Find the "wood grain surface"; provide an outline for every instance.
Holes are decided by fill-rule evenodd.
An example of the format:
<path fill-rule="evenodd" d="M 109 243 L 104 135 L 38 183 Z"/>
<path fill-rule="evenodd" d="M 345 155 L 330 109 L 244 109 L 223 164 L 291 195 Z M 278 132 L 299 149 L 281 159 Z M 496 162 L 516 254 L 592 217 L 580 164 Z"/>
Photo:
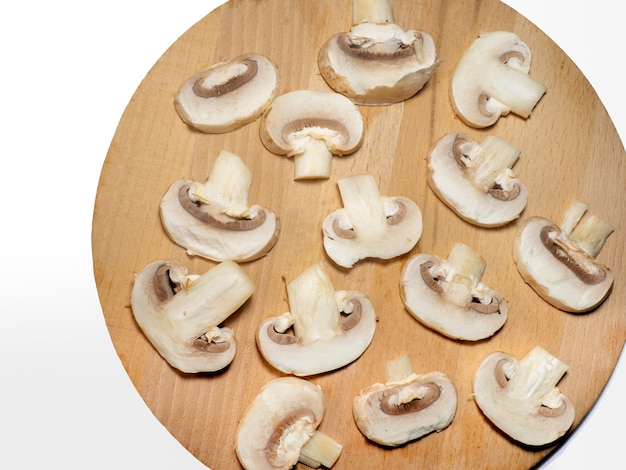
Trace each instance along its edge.
<path fill-rule="evenodd" d="M 387 468 L 530 468 L 556 448 L 528 449 L 514 443 L 483 418 L 472 397 L 472 378 L 480 360 L 496 349 L 521 358 L 538 344 L 571 366 L 559 385 L 576 406 L 575 428 L 598 398 L 614 367 L 626 339 L 624 230 L 626 173 L 624 148 L 600 100 L 575 65 L 546 35 L 509 7 L 497 1 L 392 1 L 396 21 L 406 29 L 421 29 L 433 35 L 441 63 L 430 82 L 418 95 L 403 103 L 382 107 L 362 107 L 366 131 L 363 147 L 354 155 L 335 159 L 330 180 L 293 181 L 293 161 L 269 153 L 260 142 L 258 120 L 229 134 L 209 135 L 192 130 L 180 120 L 173 106 L 174 94 L 185 79 L 205 67 L 250 51 L 268 56 L 280 70 L 280 93 L 298 89 L 329 90 L 317 70 L 317 52 L 328 36 L 351 27 L 351 3 L 326 0 L 231 0 L 200 20 L 165 52 L 139 85 L 122 117 L 102 169 L 93 218 L 93 257 L 96 282 L 107 326 L 117 352 L 136 389 L 157 418 L 195 457 L 214 470 L 240 468 L 234 450 L 236 424 L 263 384 L 281 375 L 261 358 L 255 343 L 255 332 L 262 319 L 288 311 L 283 278 L 292 279 L 317 260 L 325 260 L 336 290 L 357 289 L 367 294 L 377 308 L 378 324 L 374 340 L 359 360 L 337 371 L 308 378 L 322 387 L 327 398 L 326 415 L 319 429 L 345 446 L 334 469 Z M 159 219 L 159 201 L 170 184 L 177 179 L 205 180 L 219 151 L 225 149 L 240 155 L 254 174 L 249 201 L 275 210 L 283 226 L 277 245 L 265 258 L 241 265 L 258 287 L 252 298 L 224 323 L 236 331 L 238 353 L 229 368 L 217 374 L 185 375 L 171 368 L 158 354 L 136 325 L 128 303 L 134 275 L 154 259 L 169 258 L 181 261 L 192 273 L 203 273 L 216 263 L 190 256 L 166 236 Z M 524 283 L 513 264 L 511 248 L 520 221 L 537 214 L 558 222 L 574 199 L 588 202 L 591 212 L 616 227 L 598 258 L 613 269 L 616 281 L 610 297 L 596 311 L 582 315 L 563 313 L 544 302 Z M 503 329 L 490 339 L 475 343 L 454 342 L 422 326 L 404 309 L 399 292 L 400 270 L 409 256 L 420 252 L 445 256 L 457 240 L 470 245 L 488 261 L 483 281 L 503 294 L 509 304 L 509 318 Z M 434 142 L 448 132 L 464 132 L 477 141 L 493 133 L 521 149 L 521 157 L 514 169 L 529 187 L 529 202 L 520 220 L 496 229 L 480 229 L 459 219 L 433 193 L 426 183 L 426 157 Z M 532 49 L 531 75 L 546 85 L 548 91 L 527 121 L 510 115 L 487 130 L 470 129 L 454 116 L 448 97 L 448 79 L 459 57 L 480 31 L 507 30 L 517 33 Z M 366 260 L 349 269 L 338 268 L 323 253 L 321 224 L 326 215 L 341 206 L 336 179 L 359 173 L 375 174 L 381 194 L 406 196 L 416 201 L 423 213 L 424 229 L 418 245 L 408 254 L 390 261 Z M 455 383 L 459 398 L 456 417 L 448 429 L 396 449 L 385 449 L 367 441 L 354 424 L 351 412 L 352 398 L 365 386 L 385 380 L 384 363 L 408 352 L 415 372 L 444 371 Z"/>

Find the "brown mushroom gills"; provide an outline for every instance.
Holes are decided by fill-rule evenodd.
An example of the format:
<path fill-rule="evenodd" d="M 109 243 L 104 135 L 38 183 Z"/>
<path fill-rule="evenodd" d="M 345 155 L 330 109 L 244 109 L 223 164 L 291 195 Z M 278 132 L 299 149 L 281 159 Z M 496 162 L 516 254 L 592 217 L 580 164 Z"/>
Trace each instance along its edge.
<path fill-rule="evenodd" d="M 215 73 L 214 70 L 208 70 L 199 77 L 195 82 L 192 88 L 194 94 L 202 98 L 208 98 L 217 97 L 228 93 L 240 87 L 251 80 L 258 73 L 258 65 L 256 61 L 251 59 L 245 59 L 238 63 L 246 66 L 245 71 L 230 78 L 222 83 L 217 84 L 213 86 L 206 86 L 206 79 L 213 73 Z"/>
<path fill-rule="evenodd" d="M 299 421 L 304 420 L 308 420 L 311 424 L 315 422 L 315 417 L 311 411 L 307 409 L 301 409 L 299 410 L 295 410 L 290 413 L 276 426 L 266 445 L 265 452 L 268 462 L 275 467 L 283 467 L 285 463 L 280 458 L 278 454 L 279 448 L 283 435 L 287 432 Z"/>
<path fill-rule="evenodd" d="M 399 415 L 418 412 L 428 407 L 438 400 L 441 394 L 441 388 L 432 382 L 420 383 L 413 382 L 409 385 L 402 385 L 383 392 L 380 397 L 380 407 L 381 411 L 388 415 Z M 415 387 L 426 387 L 426 392 L 422 398 L 417 398 L 405 403 L 392 403 L 392 399 L 398 394 L 401 389 L 408 386 Z"/>

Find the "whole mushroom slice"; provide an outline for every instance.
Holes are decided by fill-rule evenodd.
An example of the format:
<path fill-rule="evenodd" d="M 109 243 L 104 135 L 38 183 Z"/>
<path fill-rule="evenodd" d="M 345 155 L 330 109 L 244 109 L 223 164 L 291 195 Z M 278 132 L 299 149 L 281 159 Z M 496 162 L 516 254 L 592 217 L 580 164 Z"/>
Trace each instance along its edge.
<path fill-rule="evenodd" d="M 258 54 L 243 54 L 227 62 L 219 62 L 185 80 L 178 90 L 175 99 L 175 109 L 182 120 L 188 125 L 202 132 L 214 134 L 230 132 L 240 128 L 259 118 L 279 92 L 279 76 L 275 65 L 267 58 Z"/>
<path fill-rule="evenodd" d="M 294 158 L 294 179 L 326 179 L 331 175 L 332 157 L 349 155 L 357 151 L 362 146 L 364 126 L 363 118 L 358 108 L 348 99 L 338 93 L 308 90 L 297 90 L 278 96 L 262 116 L 260 128 L 260 137 L 263 144 L 269 151 L 277 155 L 282 155 Z"/>
<path fill-rule="evenodd" d="M 221 370 L 231 363 L 236 353 L 236 342 L 232 329 L 218 326 L 242 306 L 255 290 L 253 282 L 236 263 L 227 261 L 217 265 L 202 275 L 190 275 L 185 268 L 174 260 L 155 260 L 147 265 L 136 275 L 131 295 L 131 308 L 137 323 L 152 345 L 171 366 L 183 372 L 190 373 L 212 372 Z"/>
<path fill-rule="evenodd" d="M 339 266 L 350 268 L 359 261 L 367 258 L 390 259 L 409 252 L 418 242 L 422 233 L 422 214 L 416 203 L 408 198 L 401 196 L 381 196 L 375 178 L 368 174 L 340 178 L 337 182 L 344 207 L 329 214 L 323 222 L 323 242 L 326 253 Z"/>
<path fill-rule="evenodd" d="M 343 446 L 317 429 L 323 419 L 326 403 L 321 387 L 303 379 L 292 377 L 281 377 L 270 381 L 263 386 L 248 408 L 238 425 L 235 448 L 236 454 L 242 466 L 248 470 L 286 470 L 291 468 L 299 461 L 315 469 L 321 465 L 327 468 L 332 467 L 340 455 Z"/>
<path fill-rule="evenodd" d="M 520 150 L 497 136 L 486 136 L 479 144 L 463 133 L 450 133 L 439 139 L 433 147 L 428 157 L 428 183 L 437 196 L 459 216 L 473 225 L 488 227 L 496 227 L 504 225 L 519 217 L 527 204 L 528 194 L 526 186 L 511 169 L 519 158 Z"/>
<path fill-rule="evenodd" d="M 240 157 L 222 149 L 213 165 L 208 180 L 204 184 L 187 180 L 176 180 L 168 189 L 161 200 L 160 211 L 162 224 L 169 237 L 176 243 L 185 248 L 190 255 L 197 255 L 215 261 L 231 260 L 237 262 L 251 261 L 265 256 L 275 245 L 280 233 L 280 222 L 275 213 L 258 205 L 248 206 L 248 194 L 252 179 L 252 174 Z"/>
<path fill-rule="evenodd" d="M 575 411 L 572 403 L 556 386 L 569 367 L 538 345 L 520 360 L 503 352 L 490 353 L 481 363 L 475 375 L 473 383 L 474 399 L 481 411 L 491 422 L 515 441 L 528 446 L 544 446 L 552 443 L 567 433 L 574 421 Z"/>
<path fill-rule="evenodd" d="M 358 359 L 364 352 L 372 341 L 376 327 L 376 315 L 373 305 L 366 295 L 355 291 L 335 291 L 328 273 L 322 261 L 318 261 L 287 284 L 287 292 L 290 311 L 279 316 L 269 318 L 262 322 L 256 337 L 259 350 L 267 362 L 280 371 L 298 376 L 309 376 L 326 372 L 340 368 Z"/>
<path fill-rule="evenodd" d="M 455 415 L 458 401 L 455 387 L 447 375 L 438 371 L 421 374 L 414 374 L 408 354 L 387 362 L 387 383 L 376 383 L 361 390 L 353 399 L 353 416 L 358 429 L 370 440 L 384 446 L 396 447 L 425 436 L 433 432 L 440 432 L 451 424 Z"/>
<path fill-rule="evenodd" d="M 456 65 L 449 82 L 449 96 L 453 110 L 467 125 L 478 128 L 488 127 L 496 123 L 501 116 L 506 116 L 511 112 L 525 119 L 529 117 L 533 109 L 546 91 L 545 85 L 529 76 L 531 52 L 528 46 L 514 33 L 506 31 L 481 32 L 464 53 Z"/>
<path fill-rule="evenodd" d="M 524 281 L 530 285 L 540 297 L 553 306 L 564 311 L 575 313 L 589 311 L 600 305 L 608 296 L 612 288 L 614 276 L 610 268 L 596 259 L 607 239 L 615 229 L 594 215 L 583 218 L 588 209 L 588 204 L 576 200 L 570 206 L 560 227 L 544 217 L 530 217 L 520 227 L 513 242 L 513 256 L 516 266 Z"/>
<path fill-rule="evenodd" d="M 346 96 L 358 105 L 387 105 L 407 100 L 419 92 L 430 78 L 438 65 L 435 45 L 432 37 L 427 32 L 416 30 L 405 30 L 395 22 L 389 0 L 353 0 L 353 24 L 351 30 L 334 35 L 325 42 L 318 55 L 318 66 L 323 78 L 332 89 Z"/>
<path fill-rule="evenodd" d="M 462 243 L 455 243 L 447 259 L 433 255 L 421 253 L 410 258 L 404 266 L 401 274 L 400 289 L 403 302 L 409 313 L 426 326 L 450 338 L 469 341 L 477 341 L 490 337 L 500 330 L 507 320 L 508 306 L 502 295 L 493 289 L 485 285 L 481 281 L 486 265 L 485 260 L 473 249 Z"/>

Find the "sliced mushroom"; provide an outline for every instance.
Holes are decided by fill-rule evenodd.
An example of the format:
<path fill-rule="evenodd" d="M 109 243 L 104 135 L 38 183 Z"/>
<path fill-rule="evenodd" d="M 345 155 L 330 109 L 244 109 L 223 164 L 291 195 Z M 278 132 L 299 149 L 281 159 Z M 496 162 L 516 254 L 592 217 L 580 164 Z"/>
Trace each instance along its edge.
<path fill-rule="evenodd" d="M 402 271 L 400 285 L 401 297 L 408 312 L 426 326 L 450 338 L 471 341 L 476 341 L 490 337 L 500 330 L 507 320 L 508 306 L 501 294 L 480 282 L 486 266 L 485 260 L 473 249 L 462 243 L 456 243 L 451 250 L 447 260 L 434 255 L 421 253 L 409 258 Z"/>
<path fill-rule="evenodd" d="M 418 93 L 430 78 L 438 65 L 435 45 L 432 37 L 424 31 L 406 30 L 394 22 L 392 11 L 389 0 L 354 0 L 353 5 L 353 24 L 351 30 L 334 35 L 325 42 L 318 55 L 318 65 L 322 76 L 332 89 L 346 96 L 359 105 L 388 105 L 406 100 Z"/>
<path fill-rule="evenodd" d="M 485 227 L 495 227 L 504 225 L 519 217 L 526 206 L 528 195 L 527 187 L 515 174 L 512 169 L 519 157 L 520 150 L 499 137 L 487 136 L 479 143 L 462 133 L 450 133 L 439 139 L 433 147 L 428 158 L 429 175 L 428 183 L 437 196 L 459 216 L 472 224 Z"/>
<path fill-rule="evenodd" d="M 340 368 L 358 359 L 371 343 L 376 327 L 376 315 L 373 305 L 366 295 L 355 291 L 335 291 L 328 273 L 322 261 L 318 261 L 287 284 L 287 290 L 290 312 L 264 320 L 257 333 L 257 345 L 263 357 L 275 368 L 285 373 L 300 376 L 309 376 L 326 372 Z"/>
<path fill-rule="evenodd" d="M 390 259 L 409 252 L 419 241 L 422 231 L 422 217 L 420 209 L 414 201 L 402 196 L 390 197 L 380 195 L 376 181 L 372 175 L 364 174 L 341 178 L 337 182 L 344 207 L 333 212 L 326 217 L 323 223 L 323 242 L 326 253 L 335 263 L 343 267 L 350 268 L 359 261 L 368 258 Z"/>
<path fill-rule="evenodd" d="M 438 371 L 422 374 L 413 373 L 408 355 L 404 355 L 387 363 L 387 383 L 376 383 L 361 390 L 353 400 L 353 416 L 358 429 L 369 439 L 381 445 L 395 447 L 420 438 L 434 432 L 441 431 L 450 425 L 455 415 L 457 406 L 457 395 L 455 387 L 446 374 Z"/>
<path fill-rule="evenodd" d="M 557 308 L 569 312 L 587 312 L 599 306 L 608 296 L 612 288 L 614 276 L 610 268 L 596 259 L 614 228 L 592 214 L 583 220 L 588 204 L 576 200 L 569 208 L 560 227 L 544 217 L 530 217 L 520 227 L 513 243 L 513 257 L 519 272 L 524 280 L 547 302 Z"/>
<path fill-rule="evenodd" d="M 294 158 L 294 180 L 330 178 L 332 157 L 352 154 L 360 148 L 363 138 L 363 118 L 358 108 L 348 99 L 338 93 L 307 90 L 296 90 L 277 97 L 263 115 L 260 128 L 260 136 L 263 144 L 271 152 L 277 155 L 283 155 Z"/>
<path fill-rule="evenodd" d="M 202 275 L 189 275 L 186 269 L 174 260 L 156 260 L 145 266 L 135 278 L 131 296 L 131 306 L 134 317 L 149 341 L 164 359 L 173 367 L 187 373 L 213 372 L 223 369 L 232 362 L 236 352 L 236 342 L 232 329 L 218 326 L 242 306 L 255 290 L 253 282 L 236 263 L 226 261 L 217 265 Z"/>
<path fill-rule="evenodd" d="M 163 197 L 160 206 L 161 220 L 164 228 L 170 238 L 179 245 L 187 249 L 188 254 L 197 255 L 216 261 L 230 260 L 240 262 L 255 260 L 266 255 L 276 243 L 280 232 L 280 222 L 274 212 L 256 205 L 248 207 L 248 193 L 252 178 L 252 174 L 240 157 L 222 149 L 212 168 L 207 182 L 203 184 L 186 180 L 178 180 L 171 185 Z"/>
<path fill-rule="evenodd" d="M 286 470 L 291 468 L 299 461 L 316 468 L 322 465 L 328 468 L 332 467 L 342 451 L 342 446 L 317 429 L 323 419 L 326 403 L 321 387 L 306 380 L 293 377 L 281 377 L 270 381 L 264 385 L 252 402 L 238 426 L 235 449 L 241 465 L 248 470 Z"/>
<path fill-rule="evenodd" d="M 455 113 L 469 126 L 480 128 L 488 127 L 496 123 L 500 116 L 506 116 L 511 112 L 526 119 L 546 91 L 546 86 L 529 76 L 531 57 L 531 50 L 516 34 L 506 31 L 497 31 L 493 32 L 482 32 L 462 55 L 450 79 L 449 87 L 450 100 Z"/>
<path fill-rule="evenodd" d="M 540 346 L 536 346 L 521 360 L 502 352 L 491 353 L 483 360 L 475 375 L 473 385 L 475 402 L 487 418 L 497 427 L 517 442 L 530 446 L 544 446 L 552 443 L 567 433 L 573 423 L 575 415 L 573 404 L 556 386 L 569 367 Z"/>
<path fill-rule="evenodd" d="M 260 117 L 278 93 L 279 83 L 278 71 L 273 63 L 264 56 L 256 54 L 243 54 L 227 62 L 219 62 L 187 79 L 180 87 L 175 98 L 175 108 L 181 119 L 188 125 L 205 133 L 224 133 L 236 130 Z"/>

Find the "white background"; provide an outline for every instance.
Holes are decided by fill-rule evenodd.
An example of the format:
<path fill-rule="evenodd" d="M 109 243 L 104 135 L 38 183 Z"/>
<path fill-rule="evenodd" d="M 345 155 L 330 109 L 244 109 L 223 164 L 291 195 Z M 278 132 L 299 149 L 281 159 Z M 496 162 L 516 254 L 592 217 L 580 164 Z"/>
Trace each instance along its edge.
<path fill-rule="evenodd" d="M 206 469 L 158 423 L 131 384 L 113 348 L 105 326 L 93 278 L 90 243 L 92 210 L 101 167 L 120 117 L 138 84 L 164 51 L 193 24 L 224 1 L 206 0 L 110 0 L 105 2 L 51 1 L 3 2 L 0 8 L 1 113 L 0 144 L 2 160 L 0 190 L 2 247 L 0 285 L 0 469 L 165 469 L 197 470 Z M 624 141 L 626 134 L 626 114 L 621 86 L 623 31 L 620 3 L 610 0 L 509 0 L 505 1 L 536 24 L 569 54 L 598 92 Z M 626 418 L 626 406 L 620 396 L 626 392 L 626 367 L 622 360 L 595 408 L 567 444 L 543 467 L 547 469 L 616 468 L 623 457 L 622 424 Z"/>

